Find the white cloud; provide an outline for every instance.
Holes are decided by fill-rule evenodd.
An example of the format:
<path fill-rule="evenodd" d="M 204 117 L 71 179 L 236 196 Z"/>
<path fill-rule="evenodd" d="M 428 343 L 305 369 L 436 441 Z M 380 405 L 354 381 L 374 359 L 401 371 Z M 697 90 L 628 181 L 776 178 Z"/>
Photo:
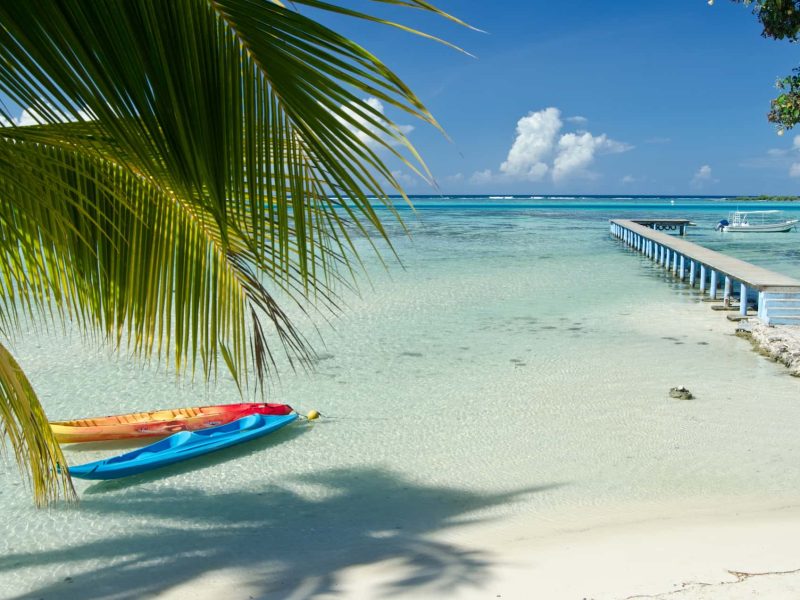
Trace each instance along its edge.
<path fill-rule="evenodd" d="M 483 185 L 491 182 L 495 179 L 490 168 L 482 171 L 477 171 L 472 174 L 469 179 L 470 183 L 477 185 Z"/>
<path fill-rule="evenodd" d="M 14 119 L 10 123 L 5 119 L 0 116 L 0 126 L 17 126 L 21 127 L 26 126 L 39 125 L 47 122 L 44 117 L 39 111 L 29 107 L 23 110 L 19 117 Z M 94 119 L 93 115 L 86 111 L 81 110 L 79 113 L 80 120 L 87 121 Z M 70 115 L 64 114 L 60 114 L 61 122 L 73 122 L 77 120 Z"/>
<path fill-rule="evenodd" d="M 562 136 L 558 143 L 558 153 L 554 159 L 552 174 L 554 182 L 558 182 L 573 175 L 579 174 L 586 175 L 586 168 L 591 164 L 598 153 L 620 153 L 632 149 L 630 145 L 609 139 L 605 134 L 594 136 L 587 131 L 579 134 L 569 133 Z"/>
<path fill-rule="evenodd" d="M 796 162 L 791 165 L 789 171 L 789 176 L 792 177 L 800 177 L 800 162 Z"/>
<path fill-rule="evenodd" d="M 516 136 L 505 161 L 500 165 L 499 173 L 494 173 L 489 169 L 474 172 L 470 178 L 471 183 L 478 185 L 506 180 L 540 181 L 549 176 L 556 184 L 572 177 L 594 177 L 588 170 L 597 155 L 623 152 L 633 149 L 631 145 L 610 139 L 606 134 L 596 136 L 586 130 L 561 134 L 562 126 L 561 111 L 553 106 L 539 111 L 532 111 L 518 120 L 516 128 Z M 584 117 L 568 117 L 565 121 L 582 124 L 589 121 Z"/>
<path fill-rule="evenodd" d="M 452 174 L 444 177 L 444 182 L 449 183 L 459 183 L 463 181 L 464 177 L 463 173 L 459 172 L 458 173 Z"/>
<path fill-rule="evenodd" d="M 691 184 L 696 187 L 702 187 L 706 183 L 715 183 L 719 180 L 712 177 L 712 168 L 708 165 L 702 165 L 694 175 L 691 181 Z"/>
<path fill-rule="evenodd" d="M 419 179 L 413 176 L 406 171 L 398 170 L 392 170 L 391 174 L 397 182 L 401 184 L 404 188 L 415 187 L 419 183 Z"/>
<path fill-rule="evenodd" d="M 518 120 L 516 131 L 517 136 L 510 149 L 506 161 L 501 164 L 500 171 L 515 178 L 533 181 L 541 180 L 547 173 L 549 169 L 548 165 L 544 162 L 552 153 L 556 137 L 562 126 L 560 112 L 557 108 L 551 107 L 541 111 L 532 112 Z"/>
<path fill-rule="evenodd" d="M 29 108 L 23 111 L 19 118 L 14 121 L 17 126 L 28 126 L 40 124 L 42 120 L 40 113 Z"/>
<path fill-rule="evenodd" d="M 758 169 L 788 169 L 790 176 L 795 177 L 793 170 L 794 164 L 796 164 L 800 155 L 800 135 L 793 137 L 791 147 L 781 148 L 771 148 L 766 151 L 766 155 L 758 156 L 745 159 L 739 163 L 742 167 Z"/>
<path fill-rule="evenodd" d="M 342 106 L 349 116 L 358 125 L 342 120 L 342 121 L 356 136 L 360 141 L 375 150 L 382 146 L 376 137 L 392 145 L 396 143 L 384 133 L 364 115 L 353 108 L 355 105 L 351 103 L 349 106 Z M 384 115 L 384 105 L 378 98 L 370 97 L 363 100 L 367 105 L 379 113 L 380 115 Z M 397 125 L 397 130 L 404 135 L 408 135 L 415 128 L 411 125 Z M 371 119 L 380 121 L 380 117 L 374 117 Z"/>
<path fill-rule="evenodd" d="M 629 184 L 634 183 L 638 180 L 633 176 L 631 175 L 626 175 L 622 177 L 620 181 L 624 184 Z"/>
<path fill-rule="evenodd" d="M 567 117 L 565 120 L 568 122 L 573 123 L 577 125 L 584 125 L 588 123 L 588 119 L 586 117 L 580 116 L 573 116 L 571 117 Z"/>

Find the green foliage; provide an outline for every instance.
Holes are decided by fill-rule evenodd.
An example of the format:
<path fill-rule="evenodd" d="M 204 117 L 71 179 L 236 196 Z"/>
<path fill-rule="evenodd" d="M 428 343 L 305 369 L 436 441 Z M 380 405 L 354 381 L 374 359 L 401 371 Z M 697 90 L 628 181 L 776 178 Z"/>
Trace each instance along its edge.
<path fill-rule="evenodd" d="M 773 202 L 796 202 L 800 201 L 800 196 L 782 196 L 762 195 L 757 196 L 741 196 L 733 198 L 730 200 L 746 202 L 744 201 Z"/>
<path fill-rule="evenodd" d="M 374 148 L 379 147 L 424 175 L 425 166 L 397 126 L 362 98 L 367 94 L 436 126 L 420 100 L 389 68 L 362 47 L 297 11 L 302 5 L 419 32 L 319 0 L 295 0 L 290 9 L 277 0 L 30 0 L 0 3 L 0 91 L 19 107 L 28 107 L 40 125 L 13 127 L 9 108 L 0 106 L 6 127 L 0 127 L 0 334 L 6 339 L 22 333 L 28 320 L 70 321 L 87 333 L 144 359 L 164 359 L 180 373 L 200 371 L 206 379 L 214 378 L 221 358 L 244 392 L 261 390 L 272 365 L 273 346 L 283 346 L 293 363 L 308 361 L 313 352 L 274 298 L 278 289 L 302 307 L 311 299 L 322 310 L 337 311 L 336 285 L 349 284 L 358 259 L 352 239 L 354 235 L 386 237 L 384 226 L 368 197 L 392 207 L 387 191 L 403 191 Z M 32 386 L 7 350 L 0 345 L 0 422 L 22 468 L 28 468 L 38 503 L 71 490 L 65 464 Z M 421 9 L 448 17 L 423 0 L 380 0 L 385 3 Z"/>
<path fill-rule="evenodd" d="M 783 93 L 771 101 L 771 109 L 768 115 L 768 120 L 773 123 L 786 129 L 790 129 L 800 121 L 800 74 L 800 68 L 794 69 L 795 74 L 779 80 L 776 85 Z"/>
<path fill-rule="evenodd" d="M 780 40 L 787 39 L 793 42 L 797 41 L 800 34 L 800 0 L 732 0 L 747 5 L 753 5 L 753 11 L 763 26 L 762 36 Z M 768 115 L 768 120 L 778 126 L 780 131 L 784 129 L 790 129 L 800 122 L 800 68 L 794 70 L 794 74 L 779 80 L 776 85 L 782 93 L 771 102 L 771 109 Z"/>
<path fill-rule="evenodd" d="M 764 27 L 762 35 L 776 39 L 788 39 L 792 41 L 797 41 L 800 28 L 800 0 L 733 0 L 737 2 L 741 2 L 747 5 L 753 5 L 753 10 Z"/>

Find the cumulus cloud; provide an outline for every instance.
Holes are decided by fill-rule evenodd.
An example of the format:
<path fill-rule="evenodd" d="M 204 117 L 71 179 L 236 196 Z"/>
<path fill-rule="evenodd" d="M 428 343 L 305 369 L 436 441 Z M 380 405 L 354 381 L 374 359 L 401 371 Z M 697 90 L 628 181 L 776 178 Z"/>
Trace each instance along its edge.
<path fill-rule="evenodd" d="M 712 168 L 708 165 L 702 165 L 697 171 L 694 175 L 691 181 L 692 185 L 699 187 L 706 183 L 714 183 L 719 180 L 713 178 L 712 173 Z"/>
<path fill-rule="evenodd" d="M 376 137 L 392 145 L 396 142 L 387 137 L 384 133 L 362 114 L 353 109 L 354 104 L 341 106 L 355 124 L 342 120 L 345 124 L 356 136 L 360 141 L 375 150 L 382 146 Z M 379 99 L 372 97 L 364 99 L 365 103 L 381 115 L 385 115 L 383 103 Z M 407 135 L 415 128 L 411 125 L 397 125 L 398 132 Z"/>
<path fill-rule="evenodd" d="M 516 131 L 516 137 L 508 154 L 506 161 L 501 164 L 500 171 L 515 178 L 537 181 L 541 179 L 547 174 L 549 167 L 544 161 L 552 152 L 556 137 L 562 126 L 560 112 L 557 108 L 551 107 L 544 110 L 530 113 L 518 120 Z"/>
<path fill-rule="evenodd" d="M 568 122 L 573 123 L 577 125 L 584 125 L 588 123 L 588 119 L 586 117 L 577 115 L 575 116 L 569 117 L 565 119 Z"/>
<path fill-rule="evenodd" d="M 554 106 L 538 111 L 532 111 L 518 120 L 516 128 L 516 136 L 505 161 L 500 165 L 499 173 L 494 173 L 489 169 L 474 172 L 470 178 L 470 182 L 477 185 L 510 180 L 540 181 L 548 177 L 557 184 L 573 177 L 593 177 L 588 169 L 598 155 L 623 152 L 633 149 L 631 145 L 610 139 L 606 134 L 594 135 L 587 131 L 561 133 L 565 121 L 584 125 L 589 120 L 579 116 L 562 119 L 560 110 Z"/>
<path fill-rule="evenodd" d="M 619 153 L 632 149 L 630 145 L 609 139 L 605 134 L 594 136 L 587 131 L 579 134 L 569 133 L 562 136 L 558 143 L 558 152 L 554 160 L 552 175 L 555 182 L 561 181 L 576 173 L 583 173 L 587 167 L 591 164 L 598 153 Z"/>

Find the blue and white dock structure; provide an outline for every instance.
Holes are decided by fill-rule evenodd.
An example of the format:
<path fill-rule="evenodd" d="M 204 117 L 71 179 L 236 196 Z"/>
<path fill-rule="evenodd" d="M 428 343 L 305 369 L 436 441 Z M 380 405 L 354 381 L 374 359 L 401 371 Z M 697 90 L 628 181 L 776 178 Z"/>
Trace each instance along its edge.
<path fill-rule="evenodd" d="M 757 317 L 767 325 L 784 324 L 800 325 L 800 281 L 752 264 L 703 247 L 659 230 L 669 229 L 678 230 L 683 236 L 690 221 L 678 219 L 611 219 L 609 232 L 632 249 L 641 253 L 674 274 L 680 281 L 684 281 L 688 263 L 689 286 L 694 287 L 698 283 L 700 293 L 708 295 L 710 299 L 717 299 L 721 280 L 723 287 L 723 303 L 729 305 L 737 285 L 741 316 L 747 316 L 748 299 L 757 297 Z"/>

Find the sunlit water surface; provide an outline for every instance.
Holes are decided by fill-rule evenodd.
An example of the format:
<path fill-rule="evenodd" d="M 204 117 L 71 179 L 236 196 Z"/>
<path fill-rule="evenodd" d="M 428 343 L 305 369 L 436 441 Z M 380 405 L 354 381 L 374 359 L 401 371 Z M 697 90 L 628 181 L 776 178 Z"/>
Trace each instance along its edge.
<path fill-rule="evenodd" d="M 76 482 L 81 504 L 36 511 L 11 458 L 0 467 L 0 596 L 59 597 L 74 584 L 75 596 L 98 596 L 123 581 L 144 594 L 213 568 L 248 567 L 269 580 L 311 568 L 304 562 L 313 549 L 343 568 L 349 550 L 362 562 L 404 553 L 406 545 L 469 520 L 557 521 L 589 509 L 623 517 L 630 506 L 644 504 L 669 507 L 716 500 L 796 498 L 800 487 L 800 380 L 751 351 L 748 343 L 733 336 L 733 326 L 684 286 L 608 237 L 608 217 L 687 216 L 697 223 L 687 238 L 800 279 L 800 237 L 797 233 L 734 237 L 713 232 L 713 225 L 736 206 L 713 199 L 558 200 L 418 199 L 419 213 L 404 212 L 413 237 L 393 233 L 404 267 L 390 261 L 387 272 L 372 258 L 367 260 L 371 285 L 362 278 L 362 296 L 347 295 L 342 316 L 320 327 L 324 340 L 316 373 L 283 371 L 270 399 L 323 412 L 321 422 L 297 424 L 255 443 L 148 475 L 110 483 Z M 33 333 L 15 342 L 14 349 L 53 420 L 188 405 L 237 402 L 237 392 L 227 377 L 211 390 L 153 366 L 141 366 L 69 335 Z M 77 464 L 111 455 L 121 446 L 67 446 L 67 459 Z M 683 383 L 698 397 L 689 402 L 669 399 L 668 389 Z M 361 556 L 358 548 L 396 535 L 394 545 L 383 543 Z M 800 206 L 780 204 L 791 214 L 800 214 Z"/>

